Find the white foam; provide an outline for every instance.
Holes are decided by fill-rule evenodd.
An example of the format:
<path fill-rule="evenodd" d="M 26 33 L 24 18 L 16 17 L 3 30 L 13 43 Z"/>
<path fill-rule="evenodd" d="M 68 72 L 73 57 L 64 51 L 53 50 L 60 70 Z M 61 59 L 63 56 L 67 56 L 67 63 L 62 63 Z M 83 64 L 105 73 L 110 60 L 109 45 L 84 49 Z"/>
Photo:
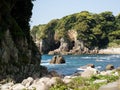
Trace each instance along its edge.
<path fill-rule="evenodd" d="M 40 64 L 44 66 L 51 65 L 49 63 L 42 63 Z"/>
<path fill-rule="evenodd" d="M 103 68 L 101 66 L 97 66 L 96 69 L 98 69 Z"/>
<path fill-rule="evenodd" d="M 84 70 L 82 71 L 86 70 L 82 68 L 77 68 L 77 70 Z"/>
<path fill-rule="evenodd" d="M 100 62 L 105 61 L 101 59 L 98 59 L 95 61 Z"/>

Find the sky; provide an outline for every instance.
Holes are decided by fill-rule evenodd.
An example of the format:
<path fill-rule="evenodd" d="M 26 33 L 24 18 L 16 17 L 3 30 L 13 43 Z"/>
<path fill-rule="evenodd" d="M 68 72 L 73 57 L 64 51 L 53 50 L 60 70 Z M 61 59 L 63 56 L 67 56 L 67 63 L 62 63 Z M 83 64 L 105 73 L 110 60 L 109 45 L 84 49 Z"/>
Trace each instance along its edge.
<path fill-rule="evenodd" d="M 30 23 L 31 27 L 35 25 L 43 24 L 47 24 L 50 20 L 55 19 L 59 19 L 67 15 L 73 14 L 74 13 L 78 13 L 82 11 L 88 11 L 92 13 L 98 13 L 98 14 L 105 11 L 109 11 L 113 12 L 114 15 L 116 15 L 120 14 L 120 0 L 37 0 L 33 2 L 34 6 L 33 7 L 32 13 L 33 13 Z"/>

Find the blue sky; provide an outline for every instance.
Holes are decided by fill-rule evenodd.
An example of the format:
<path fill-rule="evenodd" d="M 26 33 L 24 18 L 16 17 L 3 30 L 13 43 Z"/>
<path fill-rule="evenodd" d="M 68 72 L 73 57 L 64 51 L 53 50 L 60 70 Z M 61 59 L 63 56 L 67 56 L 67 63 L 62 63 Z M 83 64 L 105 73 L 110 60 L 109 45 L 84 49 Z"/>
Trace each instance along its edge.
<path fill-rule="evenodd" d="M 120 0 L 37 0 L 35 1 L 34 2 L 34 6 L 32 11 L 33 13 L 30 24 L 31 26 L 31 27 L 35 25 L 41 24 L 45 24 L 49 22 L 49 21 L 53 19 L 62 18 L 64 16 L 83 11 L 88 11 L 94 13 L 100 13 L 105 11 L 109 11 L 113 12 L 114 15 L 118 15 L 120 12 Z"/>

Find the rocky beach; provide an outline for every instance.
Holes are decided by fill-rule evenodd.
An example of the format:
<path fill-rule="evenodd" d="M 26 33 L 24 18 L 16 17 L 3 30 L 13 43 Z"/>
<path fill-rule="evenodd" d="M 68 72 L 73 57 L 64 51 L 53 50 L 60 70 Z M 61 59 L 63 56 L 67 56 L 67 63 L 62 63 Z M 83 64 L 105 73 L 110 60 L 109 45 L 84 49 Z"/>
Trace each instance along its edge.
<path fill-rule="evenodd" d="M 36 0 L 0 0 L 0 90 L 120 90 L 120 14 L 115 16 L 111 11 L 102 12 L 98 14 L 87 11 L 83 11 L 62 17 L 61 19 L 54 19 L 45 24 L 34 25 L 32 29 L 30 24 L 32 15 L 32 10 L 34 5 L 33 1 L 38 1 Z M 76 69 L 83 69 L 81 71 Z M 45 59 L 42 59 L 44 55 Z M 45 15 L 51 14 L 51 10 L 50 13 Z M 42 14 L 42 11 L 39 12 Z M 56 6 L 57 5 L 51 5 Z"/>
<path fill-rule="evenodd" d="M 99 50 L 99 54 L 120 54 L 120 48 L 105 48 L 107 49 L 103 49 Z"/>
<path fill-rule="evenodd" d="M 62 83 L 62 85 L 67 85 L 71 84 L 74 80 L 74 79 L 81 78 L 83 78 L 80 80 L 87 78 L 90 80 L 85 79 L 89 82 L 90 84 L 91 80 L 89 78 L 93 78 L 94 75 L 94 80 L 92 80 L 92 84 L 93 83 L 95 84 L 93 85 L 105 83 L 99 88 L 99 90 L 120 90 L 120 86 L 119 88 L 120 82 L 119 78 L 120 72 L 120 68 L 118 68 L 114 69 L 114 66 L 110 65 L 107 65 L 106 67 L 106 71 L 99 71 L 92 66 L 94 65 L 90 64 L 85 66 L 84 67 L 84 71 L 79 73 L 78 71 L 76 74 L 68 76 L 59 75 L 57 72 L 53 71 L 50 72 L 46 75 L 40 78 L 35 78 L 29 77 L 25 79 L 22 82 L 18 83 L 13 82 L 15 81 L 2 82 L 1 80 L 0 85 L 0 90 L 52 90 L 53 86 L 58 85 L 56 84 Z M 66 87 L 70 89 L 66 89 L 69 90 L 75 90 L 73 89 L 77 88 L 77 86 L 75 87 L 71 87 L 71 88 L 68 86 Z M 79 89 L 82 90 L 80 89 L 87 87 L 85 88 L 89 87 L 85 85 L 83 86 L 81 86 L 77 89 Z M 111 79 L 111 80 L 108 78 L 109 76 Z M 93 89 L 93 90 L 97 90 L 97 89 Z M 111 82 L 113 82 L 113 83 L 109 83 Z M 98 78 L 101 77 L 103 78 Z M 112 81 L 117 81 L 115 82 Z M 103 85 L 106 84 L 108 85 Z M 63 90 L 65 89 L 60 89 Z M 89 88 L 87 89 L 89 90 Z M 108 83 L 110 84 L 107 84 Z"/>

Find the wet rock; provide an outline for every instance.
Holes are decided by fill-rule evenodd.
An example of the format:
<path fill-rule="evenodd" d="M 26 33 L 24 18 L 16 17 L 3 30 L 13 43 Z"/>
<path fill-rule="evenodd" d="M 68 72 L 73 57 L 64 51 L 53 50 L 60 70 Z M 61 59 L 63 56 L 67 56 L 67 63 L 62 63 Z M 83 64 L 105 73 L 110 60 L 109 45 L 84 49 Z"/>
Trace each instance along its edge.
<path fill-rule="evenodd" d="M 87 64 L 88 67 L 95 68 L 95 65 L 93 64 Z"/>
<path fill-rule="evenodd" d="M 53 56 L 52 61 L 51 59 L 50 64 L 61 64 L 65 63 L 65 59 L 61 56 L 57 55 L 58 56 Z"/>
<path fill-rule="evenodd" d="M 106 66 L 106 70 L 113 70 L 114 68 L 115 67 L 111 64 L 109 64 Z"/>
<path fill-rule="evenodd" d="M 5 83 L 7 84 L 0 85 L 0 90 L 10 90 L 11 88 L 14 84 L 15 83 L 11 82 L 9 83 Z"/>

